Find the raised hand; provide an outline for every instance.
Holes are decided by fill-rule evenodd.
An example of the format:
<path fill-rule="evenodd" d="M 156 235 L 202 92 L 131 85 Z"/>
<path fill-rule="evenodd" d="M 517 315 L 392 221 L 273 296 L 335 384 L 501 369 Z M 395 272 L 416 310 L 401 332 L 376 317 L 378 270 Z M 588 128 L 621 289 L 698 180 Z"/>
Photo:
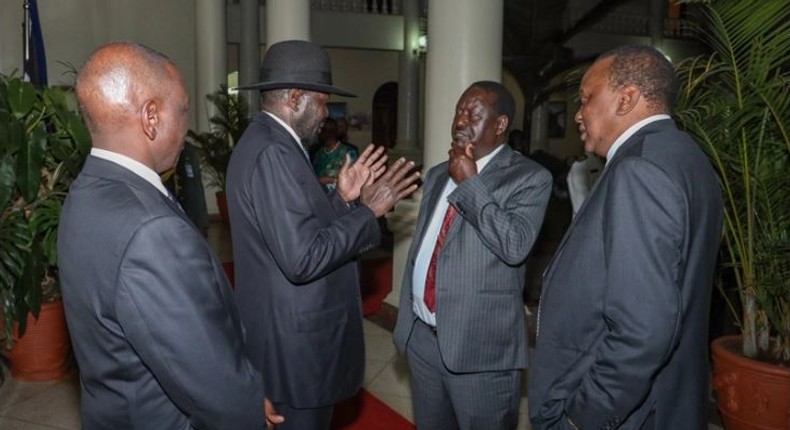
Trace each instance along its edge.
<path fill-rule="evenodd" d="M 448 169 L 450 175 L 456 184 L 459 184 L 468 178 L 478 173 L 473 151 L 475 147 L 471 144 L 467 144 L 463 146 L 458 146 L 453 144 L 448 152 L 449 156 L 449 162 Z"/>
<path fill-rule="evenodd" d="M 346 155 L 346 161 L 339 172 L 337 179 L 337 191 L 344 201 L 350 202 L 359 198 L 363 186 L 372 184 L 385 170 L 385 165 L 387 158 L 383 146 L 375 147 L 372 144 L 367 146 L 355 163 L 352 164 L 349 154 Z"/>
<path fill-rule="evenodd" d="M 379 178 L 372 183 L 362 187 L 360 199 L 362 203 L 370 208 L 374 213 L 378 217 L 382 216 L 392 209 L 396 203 L 416 190 L 418 186 L 415 182 L 419 179 L 420 173 L 416 171 L 410 174 L 416 164 L 412 161 L 406 161 L 405 158 L 400 158 Z"/>

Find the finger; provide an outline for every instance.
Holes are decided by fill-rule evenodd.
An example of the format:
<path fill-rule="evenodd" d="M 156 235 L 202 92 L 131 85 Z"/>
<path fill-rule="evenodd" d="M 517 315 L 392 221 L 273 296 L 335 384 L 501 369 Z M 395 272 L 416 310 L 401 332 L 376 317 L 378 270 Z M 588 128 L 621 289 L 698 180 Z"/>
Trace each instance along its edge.
<path fill-rule="evenodd" d="M 373 169 L 377 169 L 383 167 L 388 159 L 387 155 L 382 153 L 376 161 L 372 163 L 371 164 L 370 168 Z M 383 151 L 383 146 L 382 149 Z"/>
<path fill-rule="evenodd" d="M 365 164 L 375 149 L 376 149 L 374 145 L 370 144 L 363 151 L 360 155 L 358 159 L 359 163 Z"/>
<path fill-rule="evenodd" d="M 413 184 L 418 180 L 420 176 L 420 172 L 415 172 L 408 177 L 402 179 L 397 182 L 393 186 L 396 192 L 400 192 Z"/>
<path fill-rule="evenodd" d="M 417 190 L 418 186 L 417 184 L 414 184 L 409 187 L 397 193 L 397 200 L 401 200 L 410 195 Z"/>
<path fill-rule="evenodd" d="M 406 175 L 414 169 L 415 164 L 412 160 L 398 166 L 392 177 L 392 181 L 396 182 L 400 182 Z"/>
<path fill-rule="evenodd" d="M 397 160 L 388 168 L 386 172 L 381 179 L 386 181 L 390 181 L 394 176 L 398 170 L 404 166 L 406 162 L 405 158 L 402 157 Z"/>
<path fill-rule="evenodd" d="M 469 144 L 464 147 L 464 154 L 471 159 L 474 160 L 474 146 L 473 144 Z"/>
<path fill-rule="evenodd" d="M 345 161 L 343 165 L 342 165 L 338 174 L 338 177 L 342 175 L 345 175 L 346 173 L 351 167 L 352 162 L 350 154 L 346 153 L 345 156 Z"/>
<path fill-rule="evenodd" d="M 386 162 L 387 158 L 384 146 L 377 146 L 375 151 L 370 156 L 368 160 L 366 165 L 371 166 L 377 164 Z"/>
<path fill-rule="evenodd" d="M 378 179 L 385 171 L 385 166 L 379 166 L 376 168 L 372 168 L 370 178 L 374 180 Z"/>

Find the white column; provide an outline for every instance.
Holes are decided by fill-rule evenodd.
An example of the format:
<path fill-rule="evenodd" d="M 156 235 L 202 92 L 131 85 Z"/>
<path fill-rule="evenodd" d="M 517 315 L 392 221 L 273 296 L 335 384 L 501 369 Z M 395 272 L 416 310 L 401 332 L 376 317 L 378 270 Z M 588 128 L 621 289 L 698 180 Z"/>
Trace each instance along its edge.
<path fill-rule="evenodd" d="M 456 104 L 462 92 L 472 83 L 479 80 L 489 80 L 501 82 L 503 6 L 503 0 L 429 0 L 425 114 L 425 133 L 423 141 L 423 173 L 434 165 L 446 160 L 451 138 L 451 126 Z M 403 276 L 403 269 L 407 262 L 408 249 L 411 243 L 419 202 L 417 197 L 414 201 L 401 202 L 389 219 L 395 238 L 393 261 L 393 291 L 385 300 L 398 307 Z"/>
<path fill-rule="evenodd" d="M 305 40 L 309 41 L 311 39 L 310 28 L 310 0 L 267 0 L 266 5 L 266 42 L 268 47 L 279 41 L 288 40 Z"/>
<path fill-rule="evenodd" d="M 400 56 L 400 68 L 398 100 L 398 119 L 397 148 L 406 155 L 414 154 L 417 150 L 419 107 L 419 65 L 418 61 L 419 49 L 418 41 L 419 37 L 419 0 L 403 0 L 404 40 L 403 50 Z"/>
<path fill-rule="evenodd" d="M 260 20 L 259 15 L 260 9 L 258 0 L 240 0 L 240 20 L 239 71 L 238 81 L 239 85 L 248 85 L 259 81 L 260 61 Z M 240 94 L 245 99 L 250 116 L 254 114 L 260 110 L 259 93 L 256 91 L 241 91 Z"/>
<path fill-rule="evenodd" d="M 207 101 L 205 96 L 217 90 L 221 84 L 227 84 L 226 33 L 226 7 L 225 0 L 196 0 L 195 8 L 196 32 L 196 44 L 195 66 L 196 70 L 195 109 L 197 113 L 197 126 L 199 132 L 208 131 L 210 125 L 209 118 L 215 114 L 214 106 Z"/>
<path fill-rule="evenodd" d="M 429 4 L 428 21 L 428 42 L 426 88 L 426 111 L 423 161 L 426 168 L 446 160 L 451 138 L 451 124 L 454 114 L 454 107 L 462 92 L 472 83 L 479 80 L 492 80 L 501 83 L 503 0 L 431 0 Z"/>

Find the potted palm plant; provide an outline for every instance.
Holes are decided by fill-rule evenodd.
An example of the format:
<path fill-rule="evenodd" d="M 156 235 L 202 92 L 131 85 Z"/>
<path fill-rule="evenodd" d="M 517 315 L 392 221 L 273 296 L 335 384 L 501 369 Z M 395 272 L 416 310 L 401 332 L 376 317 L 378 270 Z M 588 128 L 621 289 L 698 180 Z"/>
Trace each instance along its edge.
<path fill-rule="evenodd" d="M 216 193 L 217 203 L 221 218 L 224 222 L 228 221 L 227 205 L 225 197 L 226 175 L 228 163 L 234 147 L 241 137 L 249 122 L 248 109 L 245 103 L 235 94 L 229 94 L 227 86 L 221 85 L 219 90 L 207 95 L 206 99 L 213 104 L 216 112 L 210 119 L 211 129 L 206 132 L 198 133 L 192 130 L 188 131 L 187 138 L 191 144 L 197 147 L 201 155 L 201 163 L 208 178 L 208 184 L 218 189 Z"/>
<path fill-rule="evenodd" d="M 70 350 L 57 281 L 56 237 L 60 209 L 69 185 L 81 168 L 90 147 L 89 135 L 80 118 L 68 105 L 67 95 L 63 90 L 46 88 L 38 89 L 16 77 L 0 76 L 0 297 L 5 338 L 4 349 L 11 363 L 12 374 L 21 379 L 51 379 L 65 374 Z M 42 341 L 45 346 L 55 348 L 51 352 L 36 343 L 49 334 L 56 336 Z"/>
<path fill-rule="evenodd" d="M 682 3 L 704 3 L 694 8 L 699 39 L 709 47 L 709 55 L 687 60 L 678 66 L 682 86 L 677 115 L 683 125 L 705 149 L 718 173 L 725 198 L 725 214 L 722 276 L 730 282 L 718 282 L 723 291 L 731 283 L 736 292 L 734 301 L 727 301 L 742 335 L 719 338 L 713 343 L 714 381 L 720 411 L 726 428 L 790 429 L 790 243 L 790 9 L 786 0 L 723 0 L 713 1 L 687 0 Z M 767 378 L 758 383 L 751 380 L 761 371 Z M 736 364 L 743 364 L 747 370 L 737 369 Z"/>

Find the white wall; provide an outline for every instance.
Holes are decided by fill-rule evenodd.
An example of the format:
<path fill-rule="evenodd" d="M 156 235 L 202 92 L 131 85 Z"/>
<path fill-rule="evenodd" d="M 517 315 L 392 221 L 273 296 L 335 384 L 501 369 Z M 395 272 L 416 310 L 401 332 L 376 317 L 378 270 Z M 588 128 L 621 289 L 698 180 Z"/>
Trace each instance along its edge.
<path fill-rule="evenodd" d="M 70 0 L 66 2 L 59 0 L 39 0 L 38 4 L 47 60 L 49 85 L 72 85 L 74 76 L 68 73 L 71 65 L 77 70 L 95 48 L 110 41 L 125 40 L 144 44 L 162 52 L 171 58 L 183 74 L 194 108 L 195 104 L 195 14 L 193 0 Z M 23 0 L 0 0 L 0 73 L 8 74 L 16 68 L 21 70 L 22 54 L 22 41 L 21 24 L 23 20 Z M 190 124 L 194 125 L 195 109 L 191 109 Z"/>

